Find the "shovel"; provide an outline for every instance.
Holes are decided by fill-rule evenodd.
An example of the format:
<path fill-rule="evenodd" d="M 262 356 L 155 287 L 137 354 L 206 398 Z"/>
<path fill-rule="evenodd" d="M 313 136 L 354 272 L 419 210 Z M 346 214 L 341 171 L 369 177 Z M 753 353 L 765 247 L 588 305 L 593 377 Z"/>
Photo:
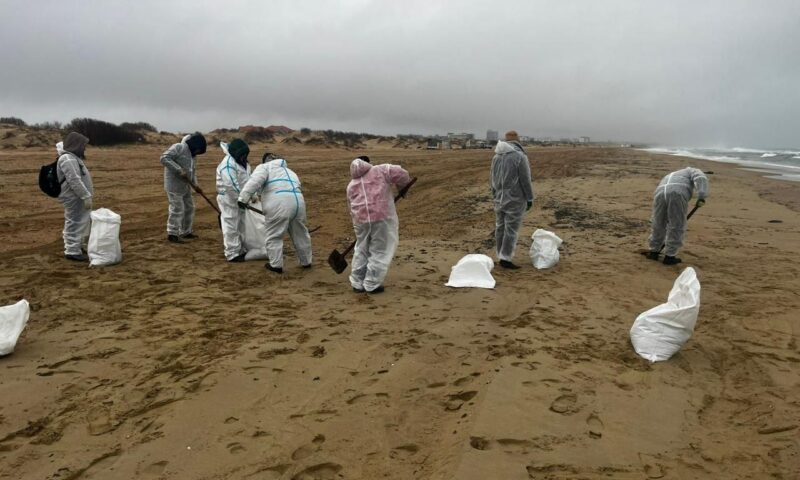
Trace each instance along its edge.
<path fill-rule="evenodd" d="M 346 269 L 348 265 L 346 257 L 354 248 L 357 241 L 353 241 L 342 254 L 335 248 L 328 258 L 328 263 L 337 274 L 341 274 Z M 394 199 L 395 203 L 406 194 L 412 185 L 417 181 L 417 177 L 415 177 L 402 189 L 401 189 Z"/>
<path fill-rule="evenodd" d="M 209 205 L 217 212 L 218 216 L 218 224 L 221 229 L 221 213 L 217 205 L 212 202 L 200 189 L 196 184 L 190 181 L 189 183 L 193 190 L 204 198 Z"/>

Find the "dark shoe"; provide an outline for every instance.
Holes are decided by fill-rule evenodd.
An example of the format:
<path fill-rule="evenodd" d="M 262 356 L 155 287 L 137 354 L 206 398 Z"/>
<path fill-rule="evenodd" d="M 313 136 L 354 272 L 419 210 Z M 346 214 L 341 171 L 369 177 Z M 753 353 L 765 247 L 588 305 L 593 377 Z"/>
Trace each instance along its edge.
<path fill-rule="evenodd" d="M 647 259 L 654 260 L 659 260 L 660 252 L 651 251 L 649 252 L 642 252 L 642 253 Z"/>
<path fill-rule="evenodd" d="M 233 263 L 238 263 L 245 262 L 245 258 L 246 254 L 243 253 L 227 261 Z"/>
<path fill-rule="evenodd" d="M 499 265 L 504 268 L 509 269 L 518 269 L 521 267 L 517 265 L 516 265 L 509 261 L 504 260 L 500 260 Z"/>
<path fill-rule="evenodd" d="M 84 262 L 89 261 L 89 258 L 85 255 L 82 253 L 77 255 L 69 254 L 65 254 L 65 259 L 71 260 L 74 261 Z"/>
<path fill-rule="evenodd" d="M 673 265 L 681 263 L 683 261 L 679 258 L 674 256 L 665 256 L 662 262 L 666 265 Z"/>
<path fill-rule="evenodd" d="M 301 268 L 306 269 L 308 269 L 312 267 L 312 264 L 308 264 L 306 265 L 301 265 Z"/>
<path fill-rule="evenodd" d="M 192 240 L 190 239 L 195 239 L 199 238 L 198 236 L 192 233 L 188 233 L 186 234 L 181 236 L 182 239 L 187 239 Z"/>
<path fill-rule="evenodd" d="M 175 235 L 168 235 L 168 241 L 174 243 L 185 243 L 179 236 Z"/>
<path fill-rule="evenodd" d="M 376 294 L 384 292 L 384 290 L 385 290 L 383 285 L 380 285 L 380 286 L 371 291 L 367 291 L 367 293 L 372 294 Z"/>
<path fill-rule="evenodd" d="M 265 266 L 266 269 L 273 272 L 281 274 L 283 273 L 283 269 L 281 268 L 272 267 L 269 263 L 266 263 Z"/>
<path fill-rule="evenodd" d="M 353 287 L 353 291 L 357 293 L 365 293 L 366 291 L 366 290 Z"/>

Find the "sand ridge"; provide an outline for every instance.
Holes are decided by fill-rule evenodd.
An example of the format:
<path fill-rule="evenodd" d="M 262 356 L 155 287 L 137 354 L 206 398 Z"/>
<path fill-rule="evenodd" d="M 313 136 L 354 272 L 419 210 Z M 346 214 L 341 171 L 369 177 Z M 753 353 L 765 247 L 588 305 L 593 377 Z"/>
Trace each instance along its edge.
<path fill-rule="evenodd" d="M 165 243 L 166 204 L 157 147 L 89 150 L 88 154 L 98 199 L 94 203 L 122 214 L 123 264 L 112 268 L 90 269 L 60 260 L 62 209 L 30 182 L 48 152 L 0 152 L 0 184 L 6 201 L 0 221 L 0 283 L 4 305 L 26 297 L 34 310 L 16 353 L 0 361 L 0 478 L 188 478 L 195 479 L 482 478 L 525 479 L 610 478 L 791 478 L 800 469 L 797 349 L 800 217 L 791 207 L 797 190 L 781 185 L 777 199 L 770 181 L 732 167 L 620 149 L 535 149 L 530 152 L 537 200 L 524 225 L 516 260 L 527 268 L 514 272 L 495 270 L 496 290 L 449 289 L 444 286 L 451 266 L 465 253 L 491 253 L 493 221 L 488 186 L 489 151 L 432 152 L 377 149 L 357 153 L 339 149 L 285 147 L 286 156 L 304 184 L 311 226 L 323 226 L 313 235 L 314 269 L 301 271 L 288 243 L 285 275 L 268 274 L 261 263 L 225 264 L 215 214 L 196 197 L 199 240 L 183 246 Z M 635 253 L 646 243 L 651 192 L 662 174 L 689 163 L 713 170 L 709 203 L 691 221 L 683 261 L 697 269 L 703 290 L 696 336 L 669 362 L 651 365 L 634 354 L 627 333 L 637 314 L 663 301 L 680 269 L 650 262 Z M 360 154 L 403 165 L 421 180 L 400 204 L 401 242 L 382 296 L 357 295 L 323 263 L 332 248 L 342 248 L 352 237 L 344 196 L 350 157 Z M 565 240 L 561 262 L 554 270 L 538 271 L 528 265 L 530 236 L 536 228 L 550 228 Z M 213 170 L 221 155 L 201 156 L 199 180 L 206 191 L 213 191 Z"/>

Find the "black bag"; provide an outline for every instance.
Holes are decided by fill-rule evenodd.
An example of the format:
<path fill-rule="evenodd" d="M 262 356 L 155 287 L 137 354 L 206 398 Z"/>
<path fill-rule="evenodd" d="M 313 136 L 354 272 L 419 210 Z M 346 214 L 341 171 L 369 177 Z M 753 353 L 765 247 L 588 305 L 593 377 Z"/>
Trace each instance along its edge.
<path fill-rule="evenodd" d="M 61 189 L 61 185 L 63 180 L 59 183 L 57 169 L 58 158 L 55 162 L 42 166 L 39 173 L 39 185 L 41 190 L 47 195 L 54 198 L 60 197 Z"/>

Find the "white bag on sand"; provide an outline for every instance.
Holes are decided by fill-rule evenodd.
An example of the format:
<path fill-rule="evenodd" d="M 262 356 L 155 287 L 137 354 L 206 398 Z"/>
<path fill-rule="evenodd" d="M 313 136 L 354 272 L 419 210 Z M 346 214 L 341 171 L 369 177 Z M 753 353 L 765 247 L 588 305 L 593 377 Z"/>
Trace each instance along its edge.
<path fill-rule="evenodd" d="M 121 220 L 121 216 L 106 208 L 91 211 L 91 228 L 88 246 L 88 254 L 91 266 L 103 266 L 116 264 L 122 262 L 122 255 L 119 235 Z"/>
<path fill-rule="evenodd" d="M 468 254 L 459 260 L 456 265 L 452 268 L 449 280 L 446 286 L 459 288 L 463 287 L 486 288 L 491 289 L 495 287 L 495 281 L 490 273 L 494 266 L 494 262 L 490 257 L 480 254 Z"/>
<path fill-rule="evenodd" d="M 534 266 L 538 269 L 545 269 L 553 267 L 558 263 L 560 256 L 558 249 L 562 242 L 560 238 L 552 232 L 541 229 L 537 229 L 532 236 L 533 241 L 531 246 L 529 255 Z"/>
<path fill-rule="evenodd" d="M 245 222 L 244 239 L 244 248 L 246 249 L 245 260 L 267 260 L 266 245 L 266 228 L 264 216 L 250 210 L 246 210 L 244 224 Z"/>
<path fill-rule="evenodd" d="M 11 354 L 14 350 L 16 344 L 21 333 L 26 325 L 29 318 L 29 305 L 26 300 L 22 300 L 13 305 L 0 307 L 0 356 Z"/>
<path fill-rule="evenodd" d="M 637 354 L 652 362 L 663 361 L 667 360 L 678 351 L 691 337 L 696 323 L 700 305 L 700 294 L 701 288 L 694 269 L 688 266 L 676 280 L 666 302 L 639 315 L 632 326 L 630 333 L 631 342 Z"/>

